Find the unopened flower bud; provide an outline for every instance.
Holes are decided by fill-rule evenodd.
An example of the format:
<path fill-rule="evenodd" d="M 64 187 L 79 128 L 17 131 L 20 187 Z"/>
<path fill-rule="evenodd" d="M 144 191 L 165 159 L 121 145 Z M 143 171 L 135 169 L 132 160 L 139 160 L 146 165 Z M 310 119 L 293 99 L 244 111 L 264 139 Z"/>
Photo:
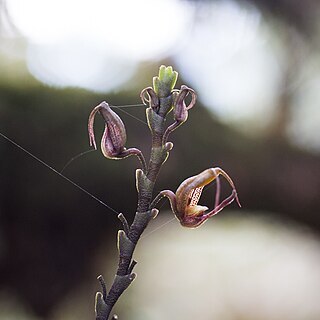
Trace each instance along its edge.
<path fill-rule="evenodd" d="M 167 141 L 169 134 L 175 130 L 188 119 L 188 110 L 189 110 L 195 105 L 197 96 L 194 90 L 184 85 L 182 85 L 180 90 L 175 90 L 172 92 L 173 108 L 174 123 L 173 123 L 167 128 L 163 137 L 163 142 L 165 143 Z M 185 100 L 190 93 L 191 97 L 191 102 L 187 105 Z"/>
<path fill-rule="evenodd" d="M 188 117 L 188 110 L 192 108 L 195 104 L 196 100 L 196 94 L 194 90 L 184 85 L 182 85 L 177 97 L 176 98 L 174 102 L 174 112 L 173 110 L 174 115 L 174 119 L 179 122 L 182 123 L 186 121 Z M 185 101 L 186 97 L 190 94 L 191 94 L 191 101 L 187 106 Z"/>
<path fill-rule="evenodd" d="M 124 148 L 126 141 L 126 132 L 125 127 L 120 117 L 110 108 L 109 104 L 104 101 L 94 108 L 90 114 L 88 124 L 88 129 L 90 144 L 92 146 L 96 149 L 96 145 L 93 127 L 94 123 L 94 119 L 97 112 L 99 112 L 103 118 L 105 122 L 105 129 L 101 141 L 101 149 L 104 156 L 108 158 L 113 159 L 121 158 L 121 154 L 126 149 Z"/>
<path fill-rule="evenodd" d="M 152 87 L 148 87 L 144 89 L 143 89 L 140 94 L 140 97 L 143 103 L 145 104 L 149 103 L 149 106 L 157 113 L 159 109 L 159 99 Z"/>
<path fill-rule="evenodd" d="M 155 92 L 158 96 L 159 98 L 163 98 L 169 96 L 175 85 L 178 77 L 178 73 L 172 70 L 174 69 L 170 66 L 166 67 L 167 66 L 162 65 L 159 70 L 159 75 L 153 78 L 153 88 Z"/>
<path fill-rule="evenodd" d="M 104 101 L 94 108 L 90 114 L 88 122 L 88 131 L 89 135 L 90 145 L 97 149 L 95 139 L 93 127 L 94 123 L 94 119 L 97 112 L 99 112 L 103 118 L 105 122 L 105 129 L 101 141 L 101 149 L 103 154 L 106 158 L 113 159 L 123 159 L 132 155 L 137 156 L 142 166 L 143 172 L 147 168 L 145 159 L 142 153 L 139 149 L 135 148 L 125 149 L 126 137 L 126 132 L 125 127 L 120 117 L 112 110 L 107 102 Z"/>

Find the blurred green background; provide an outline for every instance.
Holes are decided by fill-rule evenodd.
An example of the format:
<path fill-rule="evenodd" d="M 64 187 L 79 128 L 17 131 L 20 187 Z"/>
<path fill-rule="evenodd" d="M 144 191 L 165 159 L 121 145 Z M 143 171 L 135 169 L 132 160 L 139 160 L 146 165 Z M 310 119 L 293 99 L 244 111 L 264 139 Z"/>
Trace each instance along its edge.
<path fill-rule="evenodd" d="M 1 0 L 0 5 L 0 131 L 60 172 L 74 156 L 88 150 L 87 119 L 91 109 L 103 100 L 117 106 L 139 104 L 140 90 L 150 85 L 161 64 L 172 65 L 179 73 L 178 85 L 187 84 L 198 92 L 198 103 L 189 113 L 189 120 L 171 136 L 174 148 L 162 170 L 156 189 L 176 189 L 181 181 L 209 167 L 221 166 L 235 181 L 243 208 L 239 211 L 234 204 L 197 230 L 183 229 L 173 218 L 166 203 L 159 217 L 151 223 L 136 253 L 138 278 L 122 297 L 115 311 L 124 319 L 162 319 L 170 317 L 180 319 L 294 319 L 314 320 L 320 318 L 320 239 L 320 52 L 319 2 L 315 0 L 187 1 L 178 0 L 150 1 Z M 96 276 L 102 273 L 111 284 L 117 261 L 116 234 L 120 226 L 115 214 L 0 136 L 0 319 L 94 319 L 93 297 L 98 288 Z M 132 221 L 136 205 L 134 173 L 139 164 L 133 157 L 119 162 L 108 160 L 98 151 L 84 154 L 68 165 L 62 173 Z M 138 147 L 148 156 L 150 139 L 145 119 L 145 106 L 117 110 L 125 123 L 128 136 L 127 146 Z M 214 195 L 211 188 L 201 197 L 201 203 L 212 207 Z M 97 120 L 96 139 L 102 134 L 103 124 Z"/>

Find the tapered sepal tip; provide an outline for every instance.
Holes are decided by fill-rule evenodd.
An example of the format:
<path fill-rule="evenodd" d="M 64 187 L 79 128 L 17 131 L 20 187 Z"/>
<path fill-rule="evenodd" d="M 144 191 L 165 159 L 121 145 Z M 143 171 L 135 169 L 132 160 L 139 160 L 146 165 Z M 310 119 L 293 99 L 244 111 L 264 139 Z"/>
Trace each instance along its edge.
<path fill-rule="evenodd" d="M 151 211 L 151 215 L 154 220 L 157 216 L 159 212 L 159 210 L 155 208 L 154 207 Z"/>
<path fill-rule="evenodd" d="M 96 303 L 96 305 L 100 303 L 101 302 L 103 302 L 104 304 L 103 297 L 103 296 L 101 292 L 97 292 L 96 295 L 96 299 L 95 297 Z"/>
<path fill-rule="evenodd" d="M 97 317 L 99 317 L 105 315 L 107 311 L 107 306 L 103 298 L 103 294 L 101 292 L 97 292 L 95 298 L 95 312 Z"/>
<path fill-rule="evenodd" d="M 166 70 L 166 66 L 165 65 L 161 65 L 159 69 L 159 74 L 158 76 L 160 80 L 164 78 Z"/>
<path fill-rule="evenodd" d="M 118 250 L 120 254 L 120 256 L 126 255 L 128 253 L 126 252 L 131 252 L 132 249 L 133 251 L 134 246 L 135 246 L 133 242 L 129 239 L 124 230 L 119 230 L 118 233 L 118 237 L 117 242 L 118 246 Z"/>
<path fill-rule="evenodd" d="M 172 91 L 177 81 L 178 77 L 178 72 L 174 71 L 173 73 L 172 80 L 172 89 L 171 87 Z"/>
<path fill-rule="evenodd" d="M 157 77 L 153 77 L 153 88 L 156 94 L 158 94 L 159 88 L 159 77 L 155 76 Z"/>
<path fill-rule="evenodd" d="M 168 66 L 167 68 L 166 66 L 166 73 L 168 74 L 172 74 L 173 73 L 173 69 L 172 66 Z"/>
<path fill-rule="evenodd" d="M 129 279 L 131 282 L 135 280 L 137 276 L 137 274 L 135 273 L 131 273 L 129 277 Z"/>
<path fill-rule="evenodd" d="M 235 198 L 237 203 L 240 208 L 242 208 L 242 206 L 239 199 L 238 194 L 235 190 Z"/>
<path fill-rule="evenodd" d="M 167 142 L 165 145 L 166 152 L 167 151 L 171 151 L 172 150 L 174 145 L 173 144 L 172 142 Z"/>

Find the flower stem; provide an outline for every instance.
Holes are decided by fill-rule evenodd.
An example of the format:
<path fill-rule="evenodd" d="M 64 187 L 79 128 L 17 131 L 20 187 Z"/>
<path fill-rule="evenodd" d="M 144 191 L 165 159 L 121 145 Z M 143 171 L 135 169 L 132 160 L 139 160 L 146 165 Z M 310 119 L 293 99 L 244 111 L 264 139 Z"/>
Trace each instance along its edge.
<path fill-rule="evenodd" d="M 152 109 L 150 106 L 147 110 L 148 121 L 152 137 L 152 141 L 149 164 L 147 165 L 144 157 L 140 150 L 133 148 L 125 151 L 137 155 L 142 165 L 142 170 L 138 171 L 137 177 L 138 193 L 138 201 L 137 210 L 133 222 L 129 228 L 123 215 L 119 216 L 124 226 L 124 230 L 119 230 L 118 235 L 119 261 L 114 281 L 108 293 L 105 298 L 105 286 L 102 286 L 104 293 L 101 297 L 97 293 L 96 300 L 96 320 L 108 320 L 113 307 L 121 295 L 134 279 L 135 275 L 132 271 L 136 263 L 132 258 L 138 241 L 150 220 L 157 216 L 158 209 L 150 209 L 153 193 L 154 186 L 161 168 L 168 155 L 168 150 L 165 146 L 164 140 L 165 126 L 165 115 L 172 104 L 171 89 L 172 84 L 168 82 L 167 87 L 168 96 L 159 98 L 159 107 Z M 101 298 L 101 301 L 97 300 Z"/>

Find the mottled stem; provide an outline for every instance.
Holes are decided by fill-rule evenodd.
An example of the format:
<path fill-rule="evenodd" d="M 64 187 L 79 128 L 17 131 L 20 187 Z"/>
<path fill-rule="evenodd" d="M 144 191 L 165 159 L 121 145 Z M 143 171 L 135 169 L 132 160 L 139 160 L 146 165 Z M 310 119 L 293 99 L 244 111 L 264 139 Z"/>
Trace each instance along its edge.
<path fill-rule="evenodd" d="M 159 104 L 156 100 L 157 105 L 153 105 L 147 108 L 147 114 L 148 122 L 152 137 L 152 143 L 149 164 L 147 165 L 142 153 L 133 148 L 125 151 L 130 154 L 135 154 L 139 159 L 142 165 L 142 170 L 137 170 L 138 202 L 137 209 L 134 220 L 129 228 L 126 220 L 122 214 L 118 215 L 122 223 L 125 230 L 119 230 L 118 235 L 119 263 L 114 281 L 107 295 L 105 293 L 105 287 L 104 282 L 101 282 L 103 294 L 98 293 L 96 297 L 96 320 L 108 320 L 113 307 L 123 292 L 130 284 L 134 279 L 136 274 L 132 273 L 134 267 L 137 262 L 132 259 L 137 242 L 151 219 L 155 218 L 158 212 L 158 209 L 150 209 L 150 205 L 152 200 L 154 186 L 160 170 L 168 155 L 168 151 L 172 149 L 172 144 L 167 146 L 163 138 L 165 131 L 165 117 L 172 104 L 172 97 L 171 93 L 172 87 L 172 83 L 167 83 L 168 88 L 162 87 L 159 96 Z"/>

